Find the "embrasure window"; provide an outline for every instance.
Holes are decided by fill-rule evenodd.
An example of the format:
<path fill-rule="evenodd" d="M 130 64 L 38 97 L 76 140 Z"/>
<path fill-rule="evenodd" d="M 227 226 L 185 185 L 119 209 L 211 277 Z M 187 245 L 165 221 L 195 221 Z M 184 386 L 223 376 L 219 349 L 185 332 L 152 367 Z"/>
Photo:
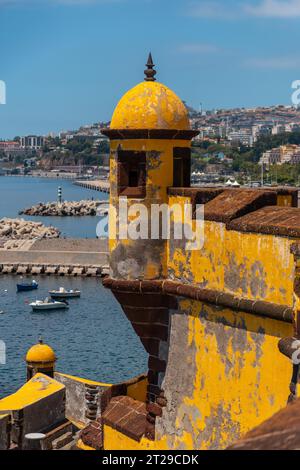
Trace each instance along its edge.
<path fill-rule="evenodd" d="M 146 198 L 146 153 L 144 152 L 130 151 L 118 150 L 118 195 L 126 196 L 129 198 Z"/>
<path fill-rule="evenodd" d="M 186 148 L 176 147 L 173 151 L 173 187 L 190 187 L 191 171 L 191 148 Z"/>

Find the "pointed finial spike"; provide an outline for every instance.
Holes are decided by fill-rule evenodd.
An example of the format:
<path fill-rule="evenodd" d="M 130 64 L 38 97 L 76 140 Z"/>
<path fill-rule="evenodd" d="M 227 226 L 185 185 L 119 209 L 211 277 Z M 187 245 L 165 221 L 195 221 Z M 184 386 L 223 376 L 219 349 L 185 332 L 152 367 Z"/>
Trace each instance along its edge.
<path fill-rule="evenodd" d="M 154 65 L 151 52 L 150 51 L 148 58 L 147 64 L 146 65 L 147 69 L 144 71 L 145 75 L 145 81 L 155 81 L 156 70 L 154 70 Z"/>
<path fill-rule="evenodd" d="M 147 64 L 145 65 L 150 66 L 154 66 L 154 65 L 151 52 L 150 51 L 148 58 Z"/>
<path fill-rule="evenodd" d="M 41 334 L 39 337 L 39 344 L 43 344 L 43 339 Z"/>

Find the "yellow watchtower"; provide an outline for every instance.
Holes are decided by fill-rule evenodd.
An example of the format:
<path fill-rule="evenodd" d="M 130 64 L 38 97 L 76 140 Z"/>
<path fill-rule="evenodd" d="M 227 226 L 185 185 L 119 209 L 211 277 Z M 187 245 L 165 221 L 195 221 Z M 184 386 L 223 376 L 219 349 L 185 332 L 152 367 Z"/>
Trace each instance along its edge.
<path fill-rule="evenodd" d="M 114 112 L 109 130 L 104 128 L 103 133 L 109 137 L 111 142 L 110 170 L 111 176 L 111 190 L 110 201 L 116 215 L 110 214 L 110 264 L 112 277 L 116 279 L 160 279 L 166 276 L 166 242 L 159 237 L 154 240 L 149 236 L 137 240 L 121 235 L 124 219 L 120 213 L 120 198 L 127 198 L 128 208 L 137 203 L 142 203 L 148 211 L 144 218 L 148 218 L 148 230 L 151 231 L 151 220 L 150 213 L 151 205 L 168 203 L 167 187 L 190 187 L 191 138 L 199 133 L 190 129 L 188 114 L 186 107 L 173 91 L 155 80 L 156 71 L 150 54 L 146 65 L 145 80 L 127 92 L 119 102 Z"/>
<path fill-rule="evenodd" d="M 55 354 L 52 348 L 46 344 L 45 345 L 43 341 L 40 337 L 39 343 L 31 347 L 28 351 L 26 355 L 27 371 L 27 380 L 29 380 L 37 373 L 42 373 L 50 377 L 54 378 L 54 373 L 56 358 Z"/>

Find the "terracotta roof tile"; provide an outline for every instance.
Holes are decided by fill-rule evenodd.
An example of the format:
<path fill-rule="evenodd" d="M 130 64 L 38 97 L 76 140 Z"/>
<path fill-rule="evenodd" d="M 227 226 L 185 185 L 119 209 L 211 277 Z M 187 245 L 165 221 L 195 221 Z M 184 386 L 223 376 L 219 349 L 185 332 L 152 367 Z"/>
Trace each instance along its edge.
<path fill-rule="evenodd" d="M 272 417 L 250 432 L 242 439 L 229 448 L 231 450 L 295 450 L 300 448 L 300 399 L 296 400 L 296 401 L 277 413 Z"/>
<path fill-rule="evenodd" d="M 208 220 L 227 223 L 236 218 L 237 218 L 266 206 L 277 205 L 277 195 L 275 191 L 256 191 L 249 189 L 245 189 L 238 190 L 232 189 L 230 190 L 226 190 L 206 204 L 204 209 L 205 213 L 205 220 Z"/>
<path fill-rule="evenodd" d="M 270 206 L 271 207 L 266 207 L 234 220 L 227 224 L 227 229 L 245 232 L 252 232 L 283 236 L 296 237 L 300 237 L 300 209 L 292 207 L 288 207 Z"/>
<path fill-rule="evenodd" d="M 111 399 L 111 400 L 102 417 L 103 423 L 115 429 L 133 439 L 139 441 L 145 433 L 146 427 L 146 418 L 147 412 L 145 403 L 135 400 L 127 396 L 119 396 Z"/>

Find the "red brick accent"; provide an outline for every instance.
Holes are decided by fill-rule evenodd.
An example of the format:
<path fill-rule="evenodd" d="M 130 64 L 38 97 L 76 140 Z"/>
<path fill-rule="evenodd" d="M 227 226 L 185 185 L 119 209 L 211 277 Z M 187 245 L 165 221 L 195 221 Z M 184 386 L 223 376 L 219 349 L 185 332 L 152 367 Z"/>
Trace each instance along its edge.
<path fill-rule="evenodd" d="M 145 436 L 150 440 L 154 441 L 155 439 L 155 424 L 151 424 L 151 423 L 147 421 L 146 424 Z"/>
<path fill-rule="evenodd" d="M 84 444 L 92 448 L 97 450 L 101 450 L 103 447 L 103 438 L 102 429 L 101 418 L 97 419 L 99 420 L 93 421 L 85 428 L 81 431 L 80 436 L 81 439 Z"/>
<path fill-rule="evenodd" d="M 157 416 L 162 416 L 162 408 L 156 403 L 148 403 L 146 407 L 147 410 L 150 415 Z"/>
<path fill-rule="evenodd" d="M 157 404 L 161 407 L 166 407 L 167 403 L 167 400 L 164 398 L 158 397 L 156 400 Z"/>
<path fill-rule="evenodd" d="M 102 417 L 103 424 L 105 424 L 111 427 L 133 439 L 139 441 L 145 433 L 147 421 L 146 420 L 146 405 L 127 396 L 121 396 L 117 397 L 114 397 L 110 402 Z"/>
<path fill-rule="evenodd" d="M 168 328 L 167 326 L 152 324 L 137 324 L 133 322 L 132 325 L 135 331 L 140 338 L 144 338 L 142 337 L 148 338 L 159 339 L 157 340 L 167 341 L 168 337 Z"/>
<path fill-rule="evenodd" d="M 155 371 L 160 372 L 164 372 L 166 369 L 166 362 L 155 357 L 151 356 L 149 358 L 148 365 L 149 369 Z"/>
<path fill-rule="evenodd" d="M 152 293 L 142 293 L 144 294 L 134 292 L 129 290 L 128 292 L 124 291 L 117 291 L 113 289 L 113 293 L 118 301 L 123 307 L 127 306 L 132 307 L 141 307 L 143 308 L 149 306 L 149 302 L 152 308 L 159 308 L 163 307 L 168 308 L 171 297 L 159 293 L 155 295 Z"/>
<path fill-rule="evenodd" d="M 107 278 L 104 281 L 104 285 L 112 290 L 116 298 L 120 303 L 126 315 L 140 339 L 149 355 L 148 387 L 147 392 L 147 401 L 149 408 L 145 408 L 146 434 L 149 439 L 154 439 L 155 433 L 155 418 L 162 415 L 162 409 L 160 405 L 156 403 L 156 399 L 162 392 L 158 385 L 159 373 L 165 372 L 166 364 L 164 360 L 159 359 L 160 341 L 167 342 L 169 333 L 169 308 L 177 308 L 177 298 L 161 293 L 162 284 L 161 281 L 147 281 L 145 284 L 140 281 L 123 281 L 119 284 Z M 104 414 L 106 422 L 120 431 L 135 439 L 139 437 L 130 427 L 134 425 L 138 420 L 136 418 L 133 424 L 131 419 L 123 415 L 121 409 L 118 408 L 114 411 L 111 407 L 113 401 L 112 399 Z M 115 412 L 119 412 L 118 421 Z M 129 435 L 135 433 L 135 437 Z"/>
<path fill-rule="evenodd" d="M 157 385 L 158 381 L 158 372 L 152 371 L 154 370 L 149 370 L 148 373 L 148 380 L 149 384 L 152 384 Z"/>
<path fill-rule="evenodd" d="M 166 280 L 156 281 L 132 281 L 114 280 L 110 278 L 105 278 L 103 282 L 104 287 L 111 288 L 121 305 L 141 306 L 145 306 L 151 298 L 149 290 L 153 288 L 155 295 L 151 301 L 151 306 L 154 306 L 154 302 L 168 302 L 169 308 L 175 308 L 170 300 L 170 296 L 185 297 L 200 301 L 211 303 L 218 306 L 227 307 L 231 308 L 236 311 L 242 311 L 259 316 L 275 319 L 289 323 L 293 323 L 293 308 L 287 305 L 281 305 L 263 301 L 256 301 L 209 289 L 204 289 L 197 286 L 183 283 Z M 159 285 L 162 295 L 159 301 L 159 294 L 156 294 Z M 119 297 L 119 291 L 123 291 L 123 301 Z M 149 297 L 146 298 L 144 292 L 149 292 Z M 176 306 L 176 297 L 174 301 Z M 155 282 L 155 290 L 153 286 Z M 164 305 L 160 303 L 158 306 Z M 294 250 L 297 250 L 295 245 Z"/>
<path fill-rule="evenodd" d="M 159 345 L 160 341 L 156 339 L 150 338 L 140 338 L 147 352 L 151 355 L 158 356 L 159 352 Z"/>
<path fill-rule="evenodd" d="M 168 325 L 169 321 L 169 313 L 168 308 L 164 307 L 155 307 L 151 306 L 151 308 L 139 307 L 134 307 L 124 306 L 123 309 L 125 311 L 126 315 L 131 322 L 141 323 L 157 323 L 161 324 Z"/>
<path fill-rule="evenodd" d="M 153 425 L 155 425 L 156 417 L 157 416 L 152 416 L 152 415 L 148 413 L 146 418 L 147 422 Z"/>
<path fill-rule="evenodd" d="M 161 390 L 159 386 L 155 385 L 149 384 L 148 389 L 148 393 L 154 395 L 152 396 L 158 397 L 161 392 Z"/>
<path fill-rule="evenodd" d="M 162 129 L 112 129 L 104 128 L 100 130 L 104 135 L 108 136 L 110 140 L 137 139 L 157 139 L 161 140 L 163 139 L 190 140 L 199 134 L 199 131 L 192 130 Z"/>

